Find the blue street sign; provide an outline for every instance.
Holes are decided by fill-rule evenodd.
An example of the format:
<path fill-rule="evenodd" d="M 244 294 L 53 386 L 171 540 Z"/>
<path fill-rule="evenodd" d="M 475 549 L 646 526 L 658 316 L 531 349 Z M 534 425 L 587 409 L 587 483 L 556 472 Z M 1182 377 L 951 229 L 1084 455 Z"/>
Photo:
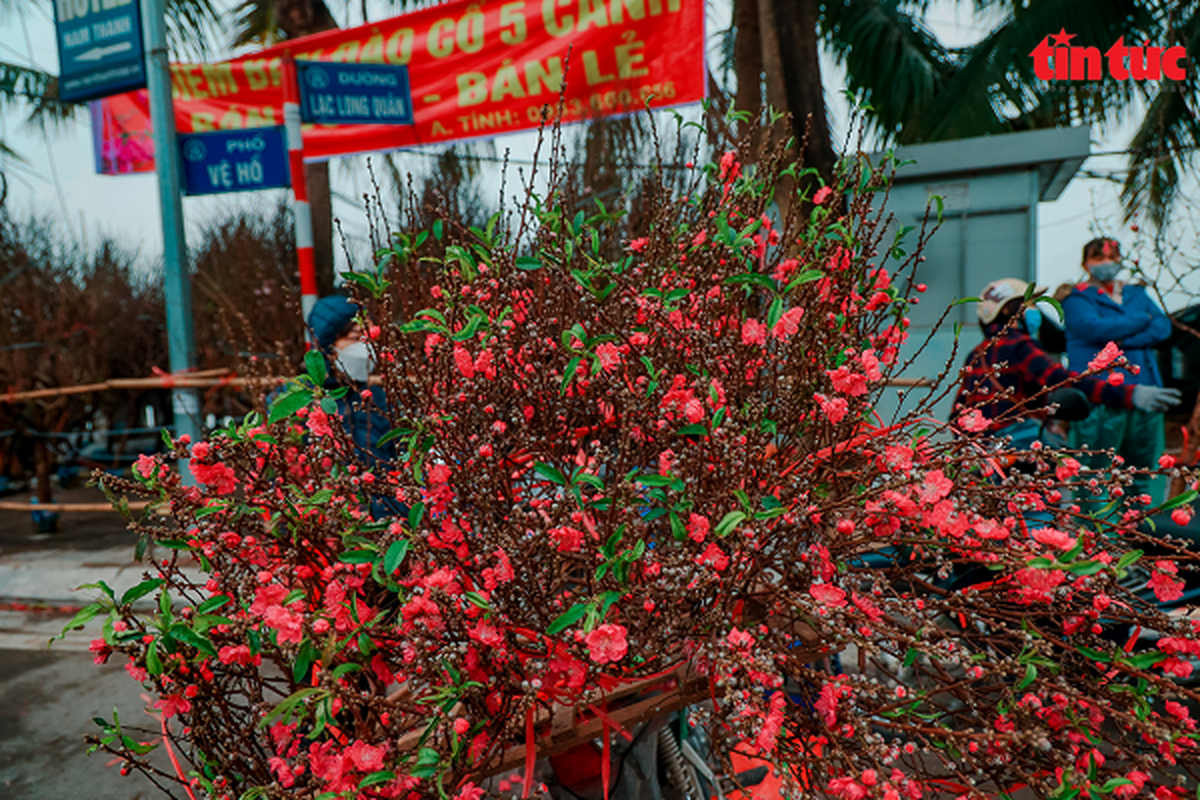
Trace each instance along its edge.
<path fill-rule="evenodd" d="M 290 186 L 290 182 L 283 127 L 275 127 L 179 135 L 178 139 L 183 162 L 184 191 L 189 195 L 195 195 L 257 190 Z"/>
<path fill-rule="evenodd" d="M 146 79 L 139 0 L 55 0 L 56 30 L 60 61 L 59 94 L 64 101 L 83 101 L 145 87 Z"/>
<path fill-rule="evenodd" d="M 413 124 L 411 96 L 407 67 L 396 65 L 358 64 L 296 61 L 301 102 L 301 117 L 303 121 L 328 124 Z"/>

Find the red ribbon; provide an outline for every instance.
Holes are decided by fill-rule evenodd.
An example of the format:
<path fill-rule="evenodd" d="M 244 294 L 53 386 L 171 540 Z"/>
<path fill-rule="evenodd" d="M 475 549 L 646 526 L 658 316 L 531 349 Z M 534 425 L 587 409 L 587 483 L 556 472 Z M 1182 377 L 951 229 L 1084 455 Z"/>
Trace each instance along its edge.
<path fill-rule="evenodd" d="M 170 743 L 170 735 L 168 725 L 168 719 L 165 713 L 161 717 L 162 736 L 165 750 L 174 769 L 188 796 L 192 800 L 196 800 L 195 796 L 191 790 L 190 784 L 184 775 L 179 762 Z"/>
<path fill-rule="evenodd" d="M 535 707 L 532 702 L 527 710 L 526 719 L 526 739 L 525 770 L 523 792 L 522 798 L 528 798 L 531 793 L 536 759 L 536 751 L 534 725 L 534 713 Z"/>
<path fill-rule="evenodd" d="M 163 388 L 173 388 L 176 382 L 175 378 L 172 374 L 167 372 L 156 366 L 152 366 L 151 370 L 153 375 L 160 377 Z"/>
<path fill-rule="evenodd" d="M 602 747 L 602 766 L 601 764 L 603 787 L 603 794 L 604 800 L 609 800 L 611 764 L 611 753 L 610 730 L 608 722 L 609 718 L 606 714 L 601 717 L 602 723 L 603 746 Z"/>
<path fill-rule="evenodd" d="M 628 742 L 632 742 L 634 739 L 633 735 L 619 723 L 611 718 L 604 710 L 592 704 L 587 707 L 601 720 L 607 736 L 607 732 L 610 728 L 614 729 L 622 735 Z"/>

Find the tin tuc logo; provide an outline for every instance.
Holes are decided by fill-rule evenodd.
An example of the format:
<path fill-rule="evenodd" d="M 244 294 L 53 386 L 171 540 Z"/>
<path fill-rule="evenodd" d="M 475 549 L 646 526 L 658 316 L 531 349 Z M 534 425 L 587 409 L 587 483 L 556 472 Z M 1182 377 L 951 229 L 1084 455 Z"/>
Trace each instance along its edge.
<path fill-rule="evenodd" d="M 1057 34 L 1046 36 L 1031 53 L 1037 78 L 1049 81 L 1099 80 L 1103 77 L 1102 65 L 1106 62 L 1108 74 L 1116 80 L 1159 80 L 1165 78 L 1176 82 L 1186 78 L 1186 49 L 1180 45 L 1163 48 L 1149 46 L 1148 42 L 1141 46 L 1126 46 L 1123 36 L 1102 54 L 1099 48 L 1091 46 L 1073 46 L 1068 43 L 1076 34 L 1068 34 L 1064 28 Z"/>

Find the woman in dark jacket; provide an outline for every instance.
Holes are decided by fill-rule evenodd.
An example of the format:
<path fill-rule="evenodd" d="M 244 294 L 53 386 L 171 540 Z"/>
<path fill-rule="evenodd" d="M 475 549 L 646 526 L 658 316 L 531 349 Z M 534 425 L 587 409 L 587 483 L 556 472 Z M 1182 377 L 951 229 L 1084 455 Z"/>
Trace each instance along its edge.
<path fill-rule="evenodd" d="M 345 297 L 332 294 L 319 300 L 309 314 L 308 323 L 319 349 L 326 357 L 328 366 L 326 388 L 348 386 L 351 390 L 336 401 L 338 413 L 355 445 L 358 457 L 373 469 L 393 469 L 399 455 L 395 442 L 378 443 L 391 428 L 391 416 L 386 396 L 381 387 L 372 388 L 367 400 L 362 397 L 374 365 L 373 354 L 363 338 L 363 329 L 357 319 L 362 308 Z M 398 504 L 377 499 L 372 502 L 372 515 L 377 518 L 399 514 L 407 514 L 407 509 Z"/>

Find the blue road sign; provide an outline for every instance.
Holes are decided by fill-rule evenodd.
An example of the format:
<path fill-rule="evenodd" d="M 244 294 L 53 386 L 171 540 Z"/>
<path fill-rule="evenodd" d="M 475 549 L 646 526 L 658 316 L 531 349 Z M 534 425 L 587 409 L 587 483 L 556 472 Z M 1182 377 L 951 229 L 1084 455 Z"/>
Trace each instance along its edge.
<path fill-rule="evenodd" d="M 397 65 L 355 64 L 297 61 L 299 90 L 301 97 L 301 117 L 303 121 L 328 124 L 413 124 L 411 96 L 407 67 Z"/>
<path fill-rule="evenodd" d="M 83 101 L 145 87 L 146 79 L 140 8 L 140 0 L 54 0 L 56 30 L 60 61 L 59 93 L 62 100 L 69 101 Z"/>
<path fill-rule="evenodd" d="M 179 135 L 178 139 L 183 162 L 184 191 L 189 195 L 211 194 L 285 187 L 290 185 L 286 148 L 282 127 L 262 128 Z"/>

